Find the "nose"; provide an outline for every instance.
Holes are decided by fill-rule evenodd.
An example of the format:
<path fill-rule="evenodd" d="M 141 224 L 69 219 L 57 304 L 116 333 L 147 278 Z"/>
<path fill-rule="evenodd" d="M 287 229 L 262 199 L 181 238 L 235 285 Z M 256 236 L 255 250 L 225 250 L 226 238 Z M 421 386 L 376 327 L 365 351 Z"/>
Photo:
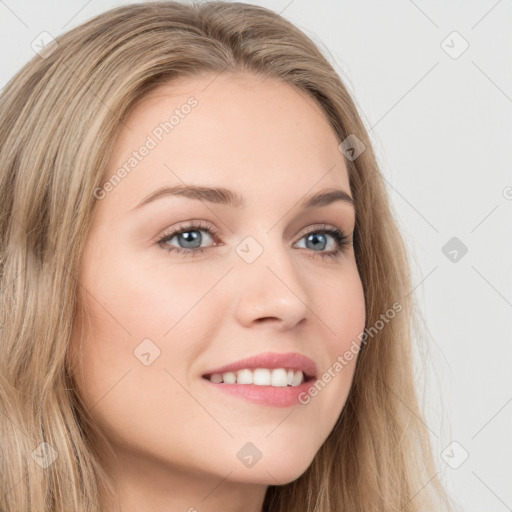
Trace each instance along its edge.
<path fill-rule="evenodd" d="M 293 249 L 276 244 L 274 249 L 269 249 L 270 244 L 268 236 L 263 252 L 255 261 L 249 263 L 241 258 L 237 263 L 233 277 L 237 288 L 235 292 L 238 298 L 236 302 L 236 316 L 239 323 L 246 327 L 256 324 L 271 324 L 283 331 L 294 327 L 304 321 L 310 308 L 307 304 L 307 295 L 304 285 L 304 281 L 294 264 L 291 253 Z"/>

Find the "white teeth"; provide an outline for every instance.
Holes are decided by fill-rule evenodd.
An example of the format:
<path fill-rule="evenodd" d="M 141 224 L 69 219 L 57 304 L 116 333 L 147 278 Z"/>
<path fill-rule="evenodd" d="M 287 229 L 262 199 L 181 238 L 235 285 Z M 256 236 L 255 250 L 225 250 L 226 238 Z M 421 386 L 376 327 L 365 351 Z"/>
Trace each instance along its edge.
<path fill-rule="evenodd" d="M 243 369 L 245 370 L 239 370 L 237 373 L 237 383 L 242 384 L 253 384 L 253 375 L 252 371 L 248 369 Z"/>
<path fill-rule="evenodd" d="M 274 369 L 258 368 L 253 370 L 249 369 L 244 369 L 233 372 L 218 373 L 212 374 L 209 380 L 214 383 L 239 384 L 251 384 L 263 386 L 283 387 L 290 386 L 298 386 L 304 381 L 304 377 L 302 371 L 298 370 L 280 368 Z"/>
<path fill-rule="evenodd" d="M 235 373 L 231 372 L 227 372 L 222 374 L 224 383 L 233 384 L 236 382 L 236 377 Z"/>
<path fill-rule="evenodd" d="M 286 387 L 287 385 L 287 375 L 286 370 L 282 369 L 276 369 L 272 371 L 271 378 L 271 384 L 272 386 L 281 387 Z M 299 384 L 301 379 L 300 377 Z"/>
<path fill-rule="evenodd" d="M 258 368 L 253 371 L 253 383 L 256 385 L 270 385 L 270 375 L 271 373 L 269 369 L 259 368 Z"/>
<path fill-rule="evenodd" d="M 296 372 L 292 381 L 292 386 L 298 386 L 302 381 L 302 372 Z"/>

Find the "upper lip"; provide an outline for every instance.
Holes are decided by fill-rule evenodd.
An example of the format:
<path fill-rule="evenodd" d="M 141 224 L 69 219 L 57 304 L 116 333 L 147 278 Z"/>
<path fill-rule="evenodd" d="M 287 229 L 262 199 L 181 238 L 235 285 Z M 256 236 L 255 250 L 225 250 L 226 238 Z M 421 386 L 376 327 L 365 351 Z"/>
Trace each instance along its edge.
<path fill-rule="evenodd" d="M 236 361 L 227 365 L 209 370 L 202 377 L 210 376 L 215 373 L 221 373 L 232 372 L 243 369 L 268 368 L 268 369 L 283 368 L 292 368 L 302 371 L 306 378 L 315 378 L 317 371 L 316 364 L 309 358 L 301 354 L 292 352 L 285 353 L 265 352 L 257 355 Z"/>

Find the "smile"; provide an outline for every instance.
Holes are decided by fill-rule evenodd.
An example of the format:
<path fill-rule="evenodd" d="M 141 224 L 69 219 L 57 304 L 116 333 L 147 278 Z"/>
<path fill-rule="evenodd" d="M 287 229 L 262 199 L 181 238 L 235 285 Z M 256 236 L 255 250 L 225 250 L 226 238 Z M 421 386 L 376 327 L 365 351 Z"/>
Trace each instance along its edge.
<path fill-rule="evenodd" d="M 215 373 L 205 376 L 208 380 L 214 383 L 254 385 L 261 386 L 283 387 L 290 386 L 295 387 L 301 384 L 305 379 L 302 370 L 279 368 L 272 369 L 262 368 L 250 369 L 246 368 L 233 372 Z"/>

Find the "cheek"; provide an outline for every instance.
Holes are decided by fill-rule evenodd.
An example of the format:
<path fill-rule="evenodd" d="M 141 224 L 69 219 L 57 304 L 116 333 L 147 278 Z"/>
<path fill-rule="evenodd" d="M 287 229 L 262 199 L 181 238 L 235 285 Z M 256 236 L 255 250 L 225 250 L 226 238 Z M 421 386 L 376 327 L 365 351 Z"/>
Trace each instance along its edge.
<path fill-rule="evenodd" d="M 366 315 L 364 293 L 360 278 L 354 263 L 353 269 L 340 275 L 338 279 L 330 280 L 326 292 L 317 295 L 316 306 L 319 319 L 317 325 L 318 330 L 324 333 L 323 340 L 324 344 L 323 348 L 324 356 L 317 380 L 313 382 L 307 393 L 299 398 L 302 404 L 315 410 L 314 416 L 324 418 L 327 431 L 332 428 L 342 410 L 349 393 L 352 382 L 360 346 L 360 335 L 364 331 Z"/>
<path fill-rule="evenodd" d="M 137 316 L 144 316 L 141 305 L 135 316 L 135 308 L 127 331 L 117 322 L 118 318 L 123 318 L 121 308 L 107 310 L 100 304 L 104 298 L 96 288 L 97 301 L 89 297 L 87 304 L 90 315 L 83 317 L 80 313 L 76 318 L 76 327 L 72 340 L 72 356 L 76 363 L 74 373 L 79 393 L 86 407 L 107 437 L 115 443 L 120 442 L 135 448 L 154 450 L 156 455 L 161 448 L 159 443 L 164 437 L 172 445 L 179 444 L 179 434 L 169 430 L 171 425 L 179 422 L 184 411 L 190 408 L 190 398 L 178 383 L 188 388 L 190 384 L 186 370 L 192 357 L 190 344 L 184 342 L 189 338 L 177 328 L 166 337 L 162 336 L 160 328 L 155 329 L 153 319 L 157 320 L 157 314 L 149 304 L 143 304 L 146 315 L 143 325 L 136 326 Z M 83 349 L 78 352 L 80 328 L 83 323 Z M 140 433 L 145 433 L 150 441 L 143 440 Z M 168 320 L 164 325 L 168 331 L 170 324 Z"/>
<path fill-rule="evenodd" d="M 164 257 L 150 263 L 135 252 L 126 255 L 103 249 L 91 250 L 80 275 L 81 291 L 81 301 L 86 305 L 88 313 L 84 316 L 81 310 L 76 314 L 72 345 L 75 360 L 80 362 L 80 386 L 88 396 L 88 401 L 93 404 L 115 386 L 122 390 L 128 380 L 139 379 L 140 385 L 134 393 L 126 394 L 124 400 L 130 395 L 136 401 L 137 392 L 142 394 L 142 389 L 169 389 L 175 387 L 170 376 L 163 370 L 167 369 L 185 385 L 189 384 L 190 375 L 184 371 L 204 349 L 211 334 L 211 326 L 215 323 L 216 313 L 214 294 L 204 296 L 218 279 L 218 273 L 209 270 L 195 271 L 191 279 L 190 272 L 170 264 Z M 77 355 L 79 332 L 83 332 L 83 353 Z M 166 382 L 151 382 L 158 371 Z"/>
<path fill-rule="evenodd" d="M 100 325 L 106 330 L 114 329 L 135 339 L 166 337 L 184 318 L 195 314 L 195 306 L 201 301 L 205 302 L 209 298 L 203 299 L 206 293 L 218 279 L 218 275 L 205 265 L 199 265 L 192 270 L 190 265 L 182 265 L 178 257 L 169 255 L 162 249 L 155 247 L 140 252 L 134 251 L 119 252 L 109 249 L 89 255 L 88 260 L 90 264 L 83 269 L 81 281 L 90 293 L 87 298 L 91 308 L 94 312 L 96 324 Z"/>
<path fill-rule="evenodd" d="M 79 357 L 80 369 L 77 379 L 79 393 L 101 430 L 113 444 L 141 453 L 151 453 L 154 458 L 170 458 L 189 464 L 194 451 L 186 441 L 203 439 L 205 428 L 211 428 L 211 419 L 205 417 L 204 410 L 192 399 L 188 390 L 195 389 L 197 376 L 191 369 L 199 354 L 205 350 L 213 326 L 218 318 L 211 302 L 200 299 L 211 286 L 196 286 L 184 273 L 176 272 L 158 283 L 147 274 L 128 274 L 122 285 L 123 294 L 116 285 L 123 274 L 123 265 L 118 265 L 108 277 L 97 284 L 85 298 L 89 312 L 88 321 L 79 314 L 76 318 L 77 331 L 72 347 L 78 347 L 77 341 L 82 322 L 84 331 L 83 350 Z M 144 353 L 137 349 L 143 339 L 151 339 L 159 350 L 158 356 L 146 367 L 134 353 L 134 349 L 141 357 Z M 195 461 L 199 466 L 204 463 L 202 454 Z M 144 352 L 155 350 L 150 343 Z M 186 291 L 186 293 L 169 292 L 169 289 Z M 91 286 L 95 279 L 86 282 Z M 183 424 L 184 429 L 174 427 Z"/>
<path fill-rule="evenodd" d="M 327 346 L 332 358 L 337 356 L 340 352 L 346 350 L 363 330 L 365 325 L 366 315 L 366 308 L 363 287 L 355 262 L 336 278 L 324 279 L 325 287 L 316 287 L 315 293 L 316 297 L 317 313 L 320 322 L 328 334 Z"/>
<path fill-rule="evenodd" d="M 332 327 L 336 334 L 333 342 L 329 347 L 330 354 L 329 373 L 333 380 L 340 379 L 338 385 L 347 395 L 351 384 L 361 344 L 360 339 L 365 327 L 366 315 L 366 308 L 363 287 L 358 273 L 354 273 L 351 278 L 345 282 L 337 302 L 338 315 Z"/>

